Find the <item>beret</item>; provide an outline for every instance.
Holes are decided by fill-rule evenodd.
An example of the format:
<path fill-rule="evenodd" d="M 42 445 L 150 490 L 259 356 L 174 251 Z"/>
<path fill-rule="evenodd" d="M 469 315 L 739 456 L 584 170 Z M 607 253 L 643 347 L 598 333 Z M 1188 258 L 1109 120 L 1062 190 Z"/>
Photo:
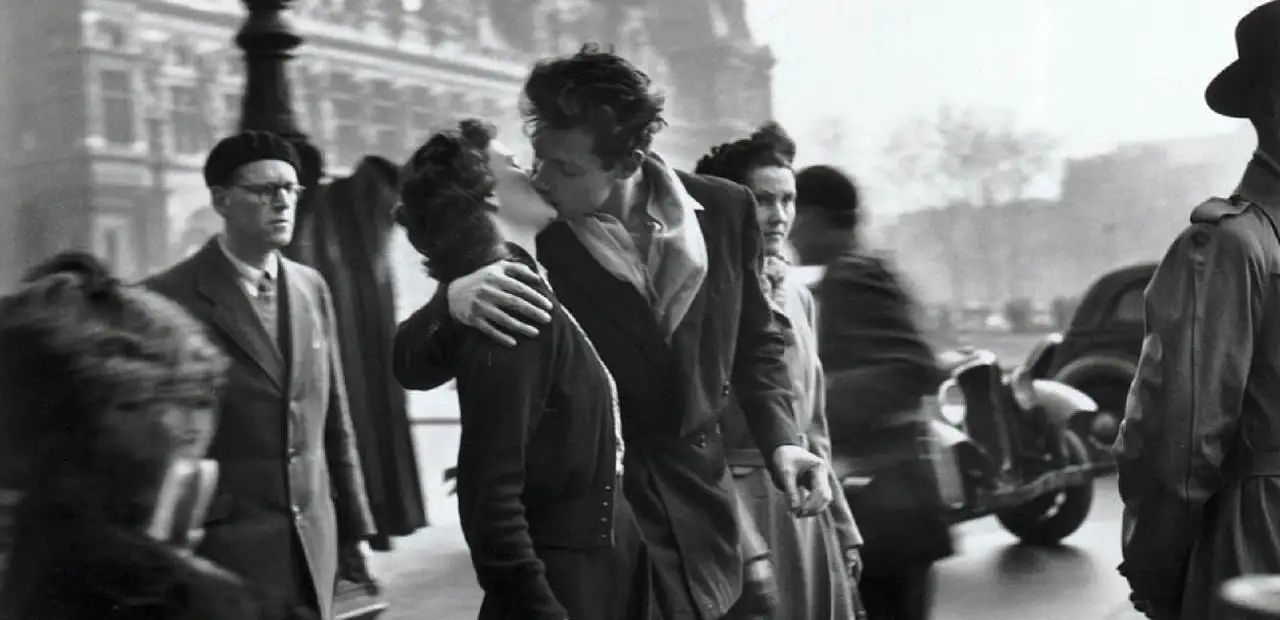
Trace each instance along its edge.
<path fill-rule="evenodd" d="M 252 162 L 266 160 L 277 160 L 290 164 L 301 176 L 302 172 L 300 160 L 297 150 L 285 139 L 273 133 L 254 130 L 247 130 L 223 139 L 216 144 L 207 157 L 203 172 L 207 187 L 226 186 L 231 182 L 234 174 L 241 167 Z"/>

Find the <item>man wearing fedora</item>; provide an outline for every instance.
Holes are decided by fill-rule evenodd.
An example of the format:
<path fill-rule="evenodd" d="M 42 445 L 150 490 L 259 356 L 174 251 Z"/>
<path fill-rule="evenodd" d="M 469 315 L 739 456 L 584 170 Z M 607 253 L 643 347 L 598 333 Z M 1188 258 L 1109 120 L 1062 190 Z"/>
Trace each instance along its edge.
<path fill-rule="evenodd" d="M 1280 44 L 1280 0 L 1260 6 L 1241 20 L 1235 34 L 1240 57 L 1213 80 L 1205 95 L 1210 108 L 1223 116 L 1249 119 L 1257 130 L 1258 147 L 1234 192 L 1226 199 L 1212 198 L 1191 211 L 1189 226 L 1173 241 L 1145 293 L 1146 332 L 1140 361 L 1114 451 L 1118 460 L 1120 493 L 1124 502 L 1122 573 L 1129 581 L 1135 606 L 1153 620 L 1198 620 L 1223 615 L 1216 593 L 1225 580 L 1249 573 L 1280 573 L 1280 227 Z"/>

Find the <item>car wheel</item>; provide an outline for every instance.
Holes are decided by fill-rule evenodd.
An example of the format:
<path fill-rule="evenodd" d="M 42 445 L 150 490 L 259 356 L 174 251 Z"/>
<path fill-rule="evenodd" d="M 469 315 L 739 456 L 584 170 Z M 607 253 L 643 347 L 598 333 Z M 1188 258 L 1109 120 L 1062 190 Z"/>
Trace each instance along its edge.
<path fill-rule="evenodd" d="M 1094 491 L 1092 479 L 1083 483 L 1037 497 L 1025 503 L 997 513 L 997 518 L 1004 528 L 1028 545 L 1053 546 L 1080 528 L 1091 510 Z M 1070 466 L 1090 463 L 1089 450 L 1083 441 L 1073 432 L 1064 430 L 1060 437 Z"/>
<path fill-rule="evenodd" d="M 1122 379 L 1088 379 L 1080 382 L 1074 386 L 1094 400 L 1098 405 L 1098 412 L 1090 423 L 1091 428 L 1096 431 L 1112 431 L 1108 433 L 1093 432 L 1086 435 L 1084 439 L 1095 461 L 1101 463 L 1111 463 L 1113 459 L 1110 452 L 1120 422 L 1123 418 L 1129 389 L 1129 382 Z"/>

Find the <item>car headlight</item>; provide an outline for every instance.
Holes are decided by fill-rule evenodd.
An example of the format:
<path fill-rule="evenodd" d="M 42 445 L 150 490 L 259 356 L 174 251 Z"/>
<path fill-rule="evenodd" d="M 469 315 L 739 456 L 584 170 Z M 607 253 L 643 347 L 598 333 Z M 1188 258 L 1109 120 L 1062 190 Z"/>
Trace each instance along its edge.
<path fill-rule="evenodd" d="M 940 415 L 947 423 L 957 427 L 963 424 L 966 414 L 966 407 L 963 392 L 960 387 L 954 379 L 947 379 L 938 387 L 937 399 Z"/>

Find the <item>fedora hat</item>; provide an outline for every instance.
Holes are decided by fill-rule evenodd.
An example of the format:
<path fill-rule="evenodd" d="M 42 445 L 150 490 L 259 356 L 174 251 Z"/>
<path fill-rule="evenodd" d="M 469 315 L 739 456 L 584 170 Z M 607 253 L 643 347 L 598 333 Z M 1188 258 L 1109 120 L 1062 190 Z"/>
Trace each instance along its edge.
<path fill-rule="evenodd" d="M 1249 118 L 1252 114 L 1259 89 L 1272 80 L 1280 81 L 1280 0 L 1272 0 L 1255 8 L 1240 20 L 1235 31 L 1235 38 L 1238 58 L 1219 73 L 1209 84 L 1204 97 L 1210 109 L 1224 116 L 1236 118 Z"/>

